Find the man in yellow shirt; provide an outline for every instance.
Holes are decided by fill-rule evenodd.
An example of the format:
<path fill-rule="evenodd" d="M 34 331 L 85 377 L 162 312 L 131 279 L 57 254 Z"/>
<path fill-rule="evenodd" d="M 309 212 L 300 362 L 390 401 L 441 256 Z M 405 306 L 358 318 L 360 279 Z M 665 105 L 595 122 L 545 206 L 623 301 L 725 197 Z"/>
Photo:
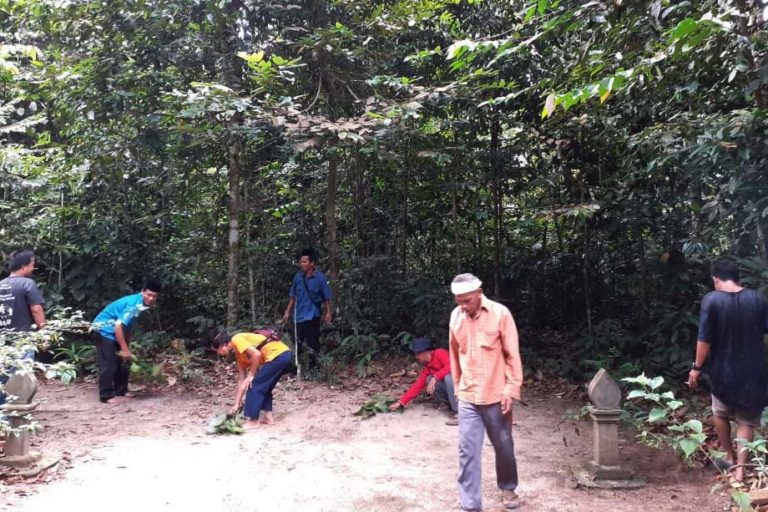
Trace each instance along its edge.
<path fill-rule="evenodd" d="M 220 356 L 226 356 L 231 353 L 235 354 L 238 371 L 236 398 L 230 413 L 234 414 L 239 410 L 241 402 L 245 399 L 243 415 L 246 420 L 244 428 L 256 428 L 261 423 L 270 425 L 275 423 L 272 412 L 273 400 L 272 392 L 280 377 L 291 363 L 292 357 L 289 347 L 280 341 L 275 334 L 267 335 L 263 333 L 240 333 L 233 335 L 223 332 L 214 338 L 212 346 Z M 259 413 L 264 412 L 263 416 Z"/>

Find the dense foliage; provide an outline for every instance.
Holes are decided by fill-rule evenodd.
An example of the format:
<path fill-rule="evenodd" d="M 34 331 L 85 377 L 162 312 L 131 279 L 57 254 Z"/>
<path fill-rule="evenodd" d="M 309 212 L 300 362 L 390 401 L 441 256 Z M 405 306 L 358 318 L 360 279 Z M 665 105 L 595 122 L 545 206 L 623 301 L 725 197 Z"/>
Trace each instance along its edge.
<path fill-rule="evenodd" d="M 192 336 L 214 325 L 273 322 L 282 315 L 297 248 L 318 246 L 335 293 L 336 320 L 325 337 L 340 355 L 365 362 L 375 353 L 399 350 L 410 332 L 444 338 L 451 301 L 446 285 L 457 271 L 471 271 L 482 277 L 487 293 L 510 305 L 521 327 L 527 365 L 577 376 L 600 365 L 632 374 L 642 369 L 674 376 L 690 363 L 699 297 L 708 287 L 707 262 L 726 253 L 738 258 L 752 287 L 768 285 L 767 61 L 764 7 L 750 0 L 645 1 L 521 0 L 159 0 L 0 0 L 0 192 L 0 251 L 28 245 L 40 255 L 48 304 L 80 308 L 91 314 L 115 297 L 137 288 L 146 274 L 161 275 L 168 287 L 148 328 Z"/>

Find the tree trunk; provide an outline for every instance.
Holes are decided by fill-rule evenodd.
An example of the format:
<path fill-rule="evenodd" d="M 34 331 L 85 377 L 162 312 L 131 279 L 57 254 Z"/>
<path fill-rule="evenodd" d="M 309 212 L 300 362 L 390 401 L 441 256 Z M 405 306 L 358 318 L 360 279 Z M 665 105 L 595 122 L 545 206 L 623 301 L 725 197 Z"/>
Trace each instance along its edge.
<path fill-rule="evenodd" d="M 228 144 L 229 200 L 228 268 L 227 277 L 227 304 L 226 325 L 229 329 L 236 325 L 238 318 L 238 297 L 240 256 L 239 229 L 239 220 L 241 212 L 241 165 L 243 149 L 243 138 L 234 132 L 243 122 L 243 113 L 235 113 L 228 126 L 230 132 Z M 242 91 L 243 71 L 243 61 L 237 55 L 239 42 L 236 22 L 241 13 L 242 1 L 233 0 L 217 15 L 217 31 L 220 43 L 221 63 L 221 75 L 223 83 L 235 91 Z"/>
<path fill-rule="evenodd" d="M 340 259 L 339 248 L 337 238 L 337 226 L 335 214 L 336 210 L 338 181 L 338 156 L 335 154 L 331 154 L 328 161 L 328 169 L 327 190 L 325 206 L 325 242 L 329 252 L 329 274 L 333 297 L 337 297 L 338 278 L 340 270 Z"/>
<path fill-rule="evenodd" d="M 401 267 L 405 272 L 407 269 L 408 234 L 409 228 L 409 220 L 408 211 L 409 205 L 410 173 L 410 157 L 409 146 L 407 146 L 404 155 L 404 160 L 405 179 L 401 181 L 403 186 L 402 195 L 401 224 L 400 232 L 402 237 L 401 244 Z"/>
<path fill-rule="evenodd" d="M 240 250 L 239 235 L 240 199 L 240 161 L 242 150 L 242 139 L 236 135 L 229 148 L 229 225 L 228 250 L 227 297 L 227 310 L 226 325 L 229 329 L 236 325 L 238 317 L 238 300 L 239 270 Z"/>
<path fill-rule="evenodd" d="M 451 167 L 452 202 L 451 211 L 452 226 L 454 239 L 455 261 L 455 270 L 456 274 L 461 273 L 461 258 L 460 235 L 460 231 L 458 215 L 458 171 L 459 161 L 457 152 L 454 157 Z"/>
<path fill-rule="evenodd" d="M 758 249 L 758 253 L 763 262 L 768 263 L 768 239 L 766 239 L 766 228 L 763 219 L 758 216 L 756 223 L 757 241 Z"/>
<path fill-rule="evenodd" d="M 588 222 L 584 219 L 584 247 L 582 267 L 583 287 L 585 311 L 588 333 L 592 333 L 591 307 L 590 300 L 590 292 L 588 267 L 590 259 L 589 248 L 590 243 L 589 228 Z"/>
<path fill-rule="evenodd" d="M 491 128 L 490 153 L 492 160 L 492 190 L 494 217 L 493 215 L 494 269 L 493 275 L 494 283 L 494 293 L 497 297 L 501 297 L 502 292 L 501 288 L 502 260 L 502 225 L 503 199 L 501 173 L 500 148 L 500 137 L 501 127 L 498 116 L 494 115 L 491 122 Z"/>

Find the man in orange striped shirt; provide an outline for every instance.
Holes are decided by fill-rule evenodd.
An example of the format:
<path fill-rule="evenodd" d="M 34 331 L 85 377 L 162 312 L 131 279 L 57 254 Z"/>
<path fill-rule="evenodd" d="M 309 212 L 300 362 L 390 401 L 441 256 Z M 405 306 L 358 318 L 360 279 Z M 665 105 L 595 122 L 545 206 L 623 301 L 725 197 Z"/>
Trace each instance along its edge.
<path fill-rule="evenodd" d="M 517 508 L 521 503 L 515 491 L 518 484 L 517 470 L 511 426 L 514 400 L 520 400 L 523 373 L 516 325 L 510 311 L 504 306 L 485 297 L 481 288 L 482 282 L 472 274 L 460 274 L 454 278 L 451 287 L 457 306 L 451 314 L 449 344 L 452 376 L 457 389 L 459 404 L 459 471 L 458 482 L 462 510 L 482 511 L 481 459 L 484 434 L 486 431 L 495 451 L 497 483 L 502 492 L 502 505 L 507 509 Z"/>

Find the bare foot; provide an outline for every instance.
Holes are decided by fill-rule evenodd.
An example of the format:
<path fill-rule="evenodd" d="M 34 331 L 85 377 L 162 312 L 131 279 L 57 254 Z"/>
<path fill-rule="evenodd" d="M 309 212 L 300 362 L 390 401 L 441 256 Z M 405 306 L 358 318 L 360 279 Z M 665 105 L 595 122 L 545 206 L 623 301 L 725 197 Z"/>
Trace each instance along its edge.
<path fill-rule="evenodd" d="M 260 424 L 259 420 L 249 420 L 245 422 L 244 421 L 243 428 L 246 430 L 253 430 L 259 428 Z"/>
<path fill-rule="evenodd" d="M 134 393 L 130 392 L 127 392 L 123 395 L 122 396 L 129 399 L 131 398 L 135 398 L 136 395 Z"/>
<path fill-rule="evenodd" d="M 265 412 L 260 419 L 260 423 L 266 425 L 274 425 L 275 423 L 274 417 L 272 413 L 270 412 Z"/>
<path fill-rule="evenodd" d="M 114 405 L 119 404 L 124 402 L 128 399 L 127 398 L 122 396 L 116 396 L 114 397 L 109 399 L 104 402 L 111 405 Z"/>

